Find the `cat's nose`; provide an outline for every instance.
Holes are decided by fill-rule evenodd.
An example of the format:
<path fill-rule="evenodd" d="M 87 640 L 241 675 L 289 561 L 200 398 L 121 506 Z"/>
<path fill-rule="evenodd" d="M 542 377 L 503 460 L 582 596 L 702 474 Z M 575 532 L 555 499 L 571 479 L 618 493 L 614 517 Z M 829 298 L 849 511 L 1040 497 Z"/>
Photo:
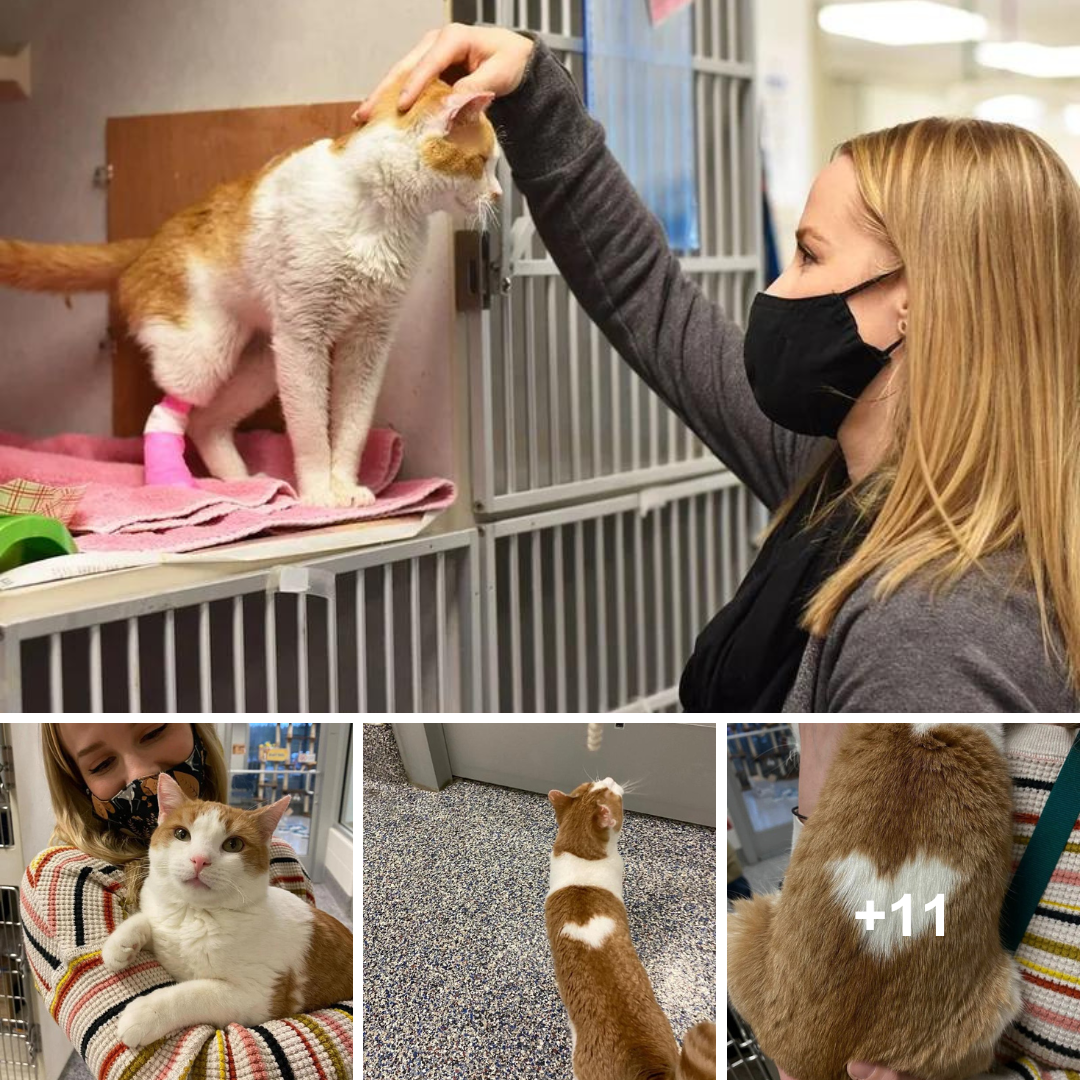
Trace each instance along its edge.
<path fill-rule="evenodd" d="M 209 861 L 202 855 L 195 855 L 191 857 L 192 864 L 194 864 L 196 877 L 200 874 L 204 866 L 209 865 Z"/>

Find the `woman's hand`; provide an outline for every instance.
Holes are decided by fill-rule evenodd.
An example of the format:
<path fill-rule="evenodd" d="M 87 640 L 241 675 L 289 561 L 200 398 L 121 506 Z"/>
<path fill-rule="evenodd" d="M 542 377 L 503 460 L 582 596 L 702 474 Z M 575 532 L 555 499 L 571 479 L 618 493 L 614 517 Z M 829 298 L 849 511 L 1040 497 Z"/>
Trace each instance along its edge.
<path fill-rule="evenodd" d="M 910 1074 L 899 1073 L 884 1066 L 863 1062 L 849 1062 L 847 1067 L 849 1075 L 855 1080 L 919 1080 Z M 778 1067 L 777 1066 L 781 1080 L 795 1080 Z M 802 733 L 800 728 L 800 738 L 802 738 Z"/>
<path fill-rule="evenodd" d="M 408 72 L 412 72 L 404 83 L 398 102 L 399 111 L 406 111 L 430 82 L 437 78 L 449 67 L 456 64 L 464 66 L 468 73 L 454 84 L 455 91 L 487 91 L 499 97 L 509 94 L 520 85 L 534 42 L 511 30 L 451 23 L 438 30 L 429 31 L 412 50 L 393 66 L 371 94 L 363 101 L 353 115 L 354 123 L 366 122 L 370 117 L 372 107 L 385 90 Z"/>

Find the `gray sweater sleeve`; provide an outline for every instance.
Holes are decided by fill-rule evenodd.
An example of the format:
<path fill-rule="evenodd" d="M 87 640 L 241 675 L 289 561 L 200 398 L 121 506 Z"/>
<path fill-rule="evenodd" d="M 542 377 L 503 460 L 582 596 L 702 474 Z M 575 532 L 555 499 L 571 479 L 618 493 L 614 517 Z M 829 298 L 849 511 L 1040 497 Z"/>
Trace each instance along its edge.
<path fill-rule="evenodd" d="M 543 41 L 529 33 L 535 44 L 523 81 L 514 92 L 493 102 L 488 111 L 517 185 L 525 197 L 539 235 L 579 303 L 625 361 L 771 511 L 781 502 L 823 440 L 794 434 L 772 423 L 760 410 L 752 394 L 743 364 L 743 331 L 682 270 L 657 217 L 649 211 L 606 146 L 604 128 L 587 113 L 573 79 Z"/>
<path fill-rule="evenodd" d="M 1073 712 L 1078 707 L 1065 668 L 1054 658 L 1045 656 L 1040 620 L 1033 589 L 1003 589 L 1017 569 L 1016 554 L 1007 548 L 982 558 L 987 577 L 976 568 L 934 599 L 930 595 L 929 579 L 920 571 L 886 600 L 874 599 L 874 591 L 884 572 L 879 570 L 863 581 L 842 607 L 823 645 L 814 712 Z M 1055 630 L 1054 643 L 1063 652 L 1064 642 Z"/>

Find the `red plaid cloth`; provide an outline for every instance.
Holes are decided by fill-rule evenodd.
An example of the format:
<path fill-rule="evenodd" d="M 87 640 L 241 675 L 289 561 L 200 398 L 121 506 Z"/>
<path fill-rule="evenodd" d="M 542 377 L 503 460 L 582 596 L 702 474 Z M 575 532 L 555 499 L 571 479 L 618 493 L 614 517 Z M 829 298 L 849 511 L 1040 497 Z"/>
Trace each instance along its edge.
<path fill-rule="evenodd" d="M 14 479 L 0 484 L 0 515 L 17 515 L 36 514 L 60 520 L 64 525 L 69 525 L 74 517 L 80 501 L 87 489 L 86 485 L 63 487 L 49 486 L 26 480 Z"/>

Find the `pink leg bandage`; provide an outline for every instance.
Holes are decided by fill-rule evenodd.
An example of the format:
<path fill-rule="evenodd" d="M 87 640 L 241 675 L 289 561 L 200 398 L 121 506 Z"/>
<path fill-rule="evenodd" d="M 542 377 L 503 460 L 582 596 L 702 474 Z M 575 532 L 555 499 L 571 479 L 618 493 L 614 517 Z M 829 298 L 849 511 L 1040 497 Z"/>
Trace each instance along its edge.
<path fill-rule="evenodd" d="M 193 488 L 198 487 L 185 461 L 185 453 L 187 418 L 192 408 L 191 404 L 167 394 L 152 410 L 144 428 L 144 484 L 151 485 L 184 486 Z"/>

